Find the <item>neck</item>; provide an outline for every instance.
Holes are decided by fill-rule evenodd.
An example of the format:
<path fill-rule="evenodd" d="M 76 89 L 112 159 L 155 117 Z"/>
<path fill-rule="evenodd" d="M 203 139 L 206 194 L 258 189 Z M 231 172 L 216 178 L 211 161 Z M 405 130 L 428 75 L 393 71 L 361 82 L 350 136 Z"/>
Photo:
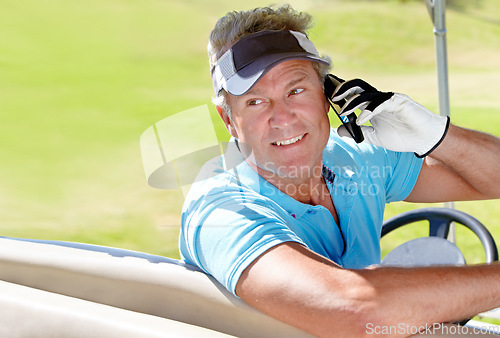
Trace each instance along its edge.
<path fill-rule="evenodd" d="M 322 174 L 322 160 L 318 164 L 299 173 L 294 173 L 287 176 L 281 175 L 262 169 L 258 167 L 250 161 L 247 161 L 252 168 L 254 170 L 267 181 L 272 184 L 278 189 L 289 196 L 302 203 L 314 205 L 320 205 L 327 196 L 330 200 L 330 195 Z"/>

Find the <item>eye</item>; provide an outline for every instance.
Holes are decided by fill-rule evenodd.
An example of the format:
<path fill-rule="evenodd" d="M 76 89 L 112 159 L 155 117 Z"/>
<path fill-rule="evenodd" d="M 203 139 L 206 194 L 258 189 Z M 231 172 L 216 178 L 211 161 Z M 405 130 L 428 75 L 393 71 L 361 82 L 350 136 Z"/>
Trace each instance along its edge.
<path fill-rule="evenodd" d="M 263 100 L 257 99 L 252 99 L 248 101 L 247 100 L 247 105 L 250 106 L 254 106 L 259 104 L 263 102 Z"/>
<path fill-rule="evenodd" d="M 290 96 L 299 94 L 300 93 L 304 91 L 304 89 L 302 88 L 298 88 L 291 90 L 289 93 Z"/>

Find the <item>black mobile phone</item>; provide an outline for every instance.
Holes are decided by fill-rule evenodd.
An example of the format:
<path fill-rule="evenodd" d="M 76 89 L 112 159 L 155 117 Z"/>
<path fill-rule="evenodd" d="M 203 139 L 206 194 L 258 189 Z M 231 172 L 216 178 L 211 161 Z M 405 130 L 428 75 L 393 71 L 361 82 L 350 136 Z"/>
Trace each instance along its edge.
<path fill-rule="evenodd" d="M 334 92 L 337 86 L 345 81 L 332 74 L 328 74 L 325 79 L 324 88 L 325 94 L 332 108 L 343 124 L 353 139 L 358 143 L 362 142 L 364 139 L 361 129 L 356 123 L 357 116 L 353 113 L 346 116 L 339 116 L 340 108 L 345 104 L 346 100 L 345 99 L 335 102 L 335 103 L 331 100 Z"/>

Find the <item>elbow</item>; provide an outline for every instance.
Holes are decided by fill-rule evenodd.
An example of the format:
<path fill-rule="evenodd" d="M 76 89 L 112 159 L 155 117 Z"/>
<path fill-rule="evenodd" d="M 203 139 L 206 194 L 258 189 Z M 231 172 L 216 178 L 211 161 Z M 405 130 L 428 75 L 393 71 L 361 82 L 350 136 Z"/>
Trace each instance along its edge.
<path fill-rule="evenodd" d="M 378 287 L 366 278 L 358 278 L 365 275 L 354 272 L 357 276 L 344 285 L 337 294 L 330 299 L 331 304 L 335 304 L 332 310 L 332 318 L 336 323 L 335 331 L 323 332 L 319 336 L 332 336 L 332 332 L 343 332 L 343 335 L 334 334 L 335 336 L 354 337 L 393 336 L 400 336 L 404 337 L 409 335 L 404 329 L 406 318 L 399 313 L 395 313 L 398 307 L 395 303 L 390 301 L 390 297 L 388 297 L 383 288 Z M 399 319 L 403 323 L 396 323 Z M 364 270 L 365 273 L 371 273 L 367 270 Z"/>
<path fill-rule="evenodd" d="M 376 300 L 364 299 L 360 300 L 352 301 L 348 308 L 344 310 L 344 315 L 343 313 L 344 320 L 339 321 L 341 325 L 348 325 L 350 334 L 345 336 L 360 337 L 373 337 L 373 335 L 377 330 L 379 328 L 386 326 L 387 324 L 384 319 L 386 316 L 380 315 L 381 307 L 377 306 Z"/>
<path fill-rule="evenodd" d="M 391 326 L 384 320 L 383 316 L 377 316 L 376 313 L 377 310 L 371 306 L 366 306 L 366 304 L 358 304 L 348 305 L 341 309 L 336 309 L 330 312 L 329 316 L 319 325 L 313 327 L 312 330 L 305 329 L 315 336 L 320 337 L 372 337 L 375 335 L 383 335 L 384 328 Z M 372 312 L 367 309 L 372 307 Z M 328 323 L 328 325 L 323 324 Z"/>
<path fill-rule="evenodd" d="M 337 337 L 372 337 L 375 332 L 380 333 L 382 328 L 388 325 L 387 318 L 385 314 L 383 303 L 377 290 L 369 283 L 363 281 L 360 283 L 355 283 L 347 284 L 333 292 L 328 292 L 328 297 L 324 299 L 325 303 L 329 308 L 322 313 L 327 314 L 327 318 L 323 318 L 323 324 L 328 322 L 330 325 L 318 325 L 312 333 L 316 336 L 323 337 L 330 337 L 333 335 Z"/>
<path fill-rule="evenodd" d="M 344 332 L 343 337 L 371 337 L 376 336 L 407 337 L 417 333 L 413 331 L 418 327 L 420 330 L 425 328 L 426 324 L 416 325 L 412 325 L 412 319 L 408 317 L 408 313 L 401 313 L 401 309 L 396 302 L 392 302 L 389 298 L 384 296 L 383 290 L 377 289 L 370 284 L 361 286 L 350 288 L 348 295 L 344 300 L 345 306 L 340 309 L 334 317 L 338 323 L 336 330 L 340 330 Z M 327 337 L 332 335 L 330 330 L 330 335 L 323 333 L 321 336 Z"/>
<path fill-rule="evenodd" d="M 331 337 L 333 332 L 341 332 L 344 334 L 335 334 L 336 337 L 358 337 L 389 336 L 406 336 L 400 332 L 399 328 L 398 324 L 392 323 L 389 317 L 383 314 L 383 310 L 381 306 L 377 306 L 370 302 L 362 302 L 362 304 L 352 305 L 354 309 L 344 309 L 341 314 L 333 317 L 336 322 L 335 329 L 328 332 L 314 333 L 321 337 Z"/>

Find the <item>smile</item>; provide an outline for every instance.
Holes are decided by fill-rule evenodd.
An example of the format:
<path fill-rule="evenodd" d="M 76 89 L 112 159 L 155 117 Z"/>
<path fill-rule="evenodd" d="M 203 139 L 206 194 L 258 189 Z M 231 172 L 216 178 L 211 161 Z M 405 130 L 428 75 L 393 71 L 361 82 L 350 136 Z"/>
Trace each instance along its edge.
<path fill-rule="evenodd" d="M 306 134 L 302 134 L 302 135 L 286 140 L 278 141 L 274 142 L 273 145 L 283 146 L 284 145 L 289 145 L 297 142 L 301 140 L 305 135 Z"/>

